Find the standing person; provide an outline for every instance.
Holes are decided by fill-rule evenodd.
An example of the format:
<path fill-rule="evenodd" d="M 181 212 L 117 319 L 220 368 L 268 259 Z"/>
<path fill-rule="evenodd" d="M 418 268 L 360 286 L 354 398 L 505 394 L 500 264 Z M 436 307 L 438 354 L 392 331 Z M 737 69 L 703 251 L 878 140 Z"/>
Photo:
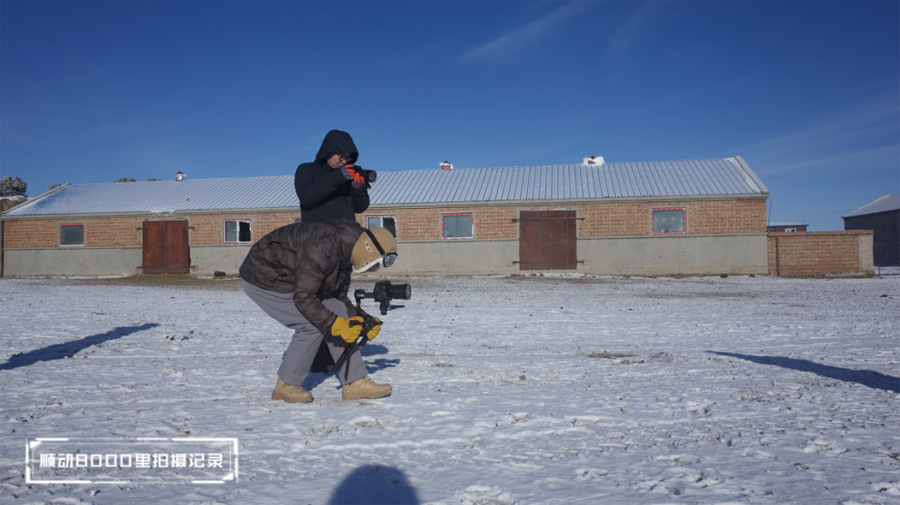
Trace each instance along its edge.
<path fill-rule="evenodd" d="M 368 182 L 356 181 L 345 165 L 354 165 L 358 158 L 358 150 L 350 134 L 341 130 L 333 129 L 327 133 L 313 162 L 304 163 L 298 166 L 295 173 L 295 190 L 300 202 L 301 212 L 301 220 L 308 223 L 332 223 L 339 219 L 355 219 L 355 214 L 364 212 L 369 206 Z M 327 372 L 328 366 L 334 363 L 324 342 L 318 352 L 311 367 L 311 371 L 319 373 Z"/>
<path fill-rule="evenodd" d="M 382 228 L 363 229 L 356 221 L 344 219 L 332 224 L 299 222 L 276 229 L 253 245 L 240 268 L 245 293 L 273 318 L 295 331 L 283 358 L 272 398 L 290 403 L 313 401 L 313 395 L 302 387 L 320 344 L 324 341 L 333 358 L 337 359 L 342 352 L 341 345 L 359 340 L 362 319 L 347 295 L 351 280 L 351 273 L 361 273 L 392 265 L 396 258 L 396 243 L 390 232 Z M 356 347 L 347 360 L 347 370 L 341 370 L 338 376 L 342 384 L 342 397 L 346 400 L 384 397 L 393 391 L 389 384 L 378 384 L 369 379 L 360 351 Z M 365 335 L 370 340 L 378 336 L 381 321 Z"/>
<path fill-rule="evenodd" d="M 355 219 L 355 214 L 364 212 L 369 207 L 369 183 L 360 176 L 356 176 L 347 166 L 355 164 L 359 155 L 357 148 L 348 132 L 337 130 L 331 130 L 326 135 L 314 161 L 299 165 L 295 173 L 295 190 L 300 201 L 301 219 L 305 222 L 332 223 L 338 219 L 348 218 Z"/>

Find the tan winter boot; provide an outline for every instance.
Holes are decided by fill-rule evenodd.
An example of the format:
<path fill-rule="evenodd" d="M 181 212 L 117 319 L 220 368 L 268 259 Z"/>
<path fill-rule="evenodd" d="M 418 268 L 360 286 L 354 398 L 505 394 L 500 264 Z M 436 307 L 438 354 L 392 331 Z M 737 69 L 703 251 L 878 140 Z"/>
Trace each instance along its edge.
<path fill-rule="evenodd" d="M 372 398 L 380 398 L 389 395 L 393 388 L 387 384 L 379 384 L 374 382 L 367 377 L 364 377 L 349 384 L 344 385 L 342 389 L 342 396 L 344 400 L 354 400 Z"/>
<path fill-rule="evenodd" d="M 288 403 L 298 403 L 296 402 L 308 403 L 313 401 L 313 396 L 310 392 L 299 386 L 295 386 L 287 384 L 279 378 L 273 391 L 272 396 L 272 400 L 282 400 Z"/>

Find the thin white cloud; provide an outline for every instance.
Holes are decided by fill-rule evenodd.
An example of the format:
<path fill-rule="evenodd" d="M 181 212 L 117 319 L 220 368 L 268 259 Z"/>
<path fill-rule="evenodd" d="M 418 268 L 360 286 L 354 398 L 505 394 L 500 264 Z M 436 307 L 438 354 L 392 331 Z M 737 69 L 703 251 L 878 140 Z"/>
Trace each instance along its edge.
<path fill-rule="evenodd" d="M 854 106 L 831 112 L 818 119 L 803 129 L 780 136 L 758 142 L 746 147 L 751 149 L 782 150 L 805 150 L 818 145 L 827 145 L 890 133 L 898 129 L 897 116 L 897 98 L 885 95 Z"/>
<path fill-rule="evenodd" d="M 464 61 L 488 60 L 497 62 L 504 61 L 540 43 L 570 21 L 582 14 L 590 7 L 590 2 L 574 2 L 562 6 L 537 20 L 508 32 L 489 42 L 463 54 L 460 59 Z"/>
<path fill-rule="evenodd" d="M 606 55 L 611 58 L 620 59 L 627 57 L 637 43 L 648 38 L 648 33 L 652 30 L 656 20 L 661 18 L 663 11 L 666 7 L 665 2 L 650 1 L 641 3 L 623 24 L 619 25 L 613 32 L 606 50 Z"/>
<path fill-rule="evenodd" d="M 890 93 L 872 98 L 867 101 L 823 115 L 806 126 L 795 131 L 738 148 L 738 153 L 752 153 L 757 157 L 766 159 L 770 169 L 760 171 L 760 175 L 818 167 L 840 160 L 848 162 L 869 163 L 892 158 L 898 152 L 898 135 L 900 128 L 897 97 Z"/>
<path fill-rule="evenodd" d="M 760 171 L 758 175 L 770 175 L 776 173 L 797 170 L 828 167 L 835 165 L 842 167 L 851 167 L 857 174 L 866 169 L 873 168 L 880 168 L 884 166 L 884 160 L 889 159 L 897 160 L 900 149 L 896 144 L 869 149 L 862 149 L 843 152 L 831 156 L 803 159 L 783 165 L 772 165 L 769 169 Z"/>

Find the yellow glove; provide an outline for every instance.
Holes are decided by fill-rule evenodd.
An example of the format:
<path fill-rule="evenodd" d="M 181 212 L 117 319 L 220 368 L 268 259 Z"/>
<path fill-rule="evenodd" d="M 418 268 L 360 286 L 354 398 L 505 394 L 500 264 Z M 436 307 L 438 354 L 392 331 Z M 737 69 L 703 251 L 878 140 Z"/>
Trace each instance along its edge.
<path fill-rule="evenodd" d="M 374 326 L 369 331 L 366 336 L 369 341 L 373 340 L 379 333 L 381 328 L 381 322 L 379 318 L 374 318 L 376 322 Z"/>
<path fill-rule="evenodd" d="M 353 343 L 358 339 L 362 330 L 363 318 L 358 316 L 347 319 L 337 316 L 333 324 L 331 330 L 331 335 L 342 338 L 346 343 Z M 356 322 L 357 324 L 351 326 L 351 322 Z"/>

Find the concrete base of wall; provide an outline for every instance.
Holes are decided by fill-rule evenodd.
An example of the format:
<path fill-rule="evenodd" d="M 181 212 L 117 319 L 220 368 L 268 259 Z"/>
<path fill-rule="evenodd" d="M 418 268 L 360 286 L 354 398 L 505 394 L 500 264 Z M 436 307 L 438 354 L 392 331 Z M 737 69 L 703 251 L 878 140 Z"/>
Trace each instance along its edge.
<path fill-rule="evenodd" d="M 236 275 L 251 246 L 249 245 L 224 245 L 220 246 L 191 246 L 191 256 L 192 274 L 204 276 L 212 275 L 217 271 L 222 271 L 229 275 Z"/>
<path fill-rule="evenodd" d="M 874 231 L 873 234 L 860 234 L 858 237 L 858 248 L 859 254 L 858 267 L 860 272 L 863 272 L 867 275 L 874 275 Z"/>
<path fill-rule="evenodd" d="M 851 231 L 847 232 L 814 232 L 783 234 L 753 234 L 647 237 L 615 237 L 578 240 L 577 250 L 578 264 L 575 272 L 599 275 L 633 275 L 637 276 L 680 275 L 873 275 L 873 232 Z M 385 270 L 379 275 L 479 275 L 524 273 L 518 266 L 519 242 L 514 239 L 499 240 L 454 240 L 401 242 L 398 246 L 399 259 L 394 267 Z M 142 252 L 140 247 L 124 248 L 59 247 L 42 249 L 4 249 L 3 254 L 4 277 L 45 276 L 96 276 L 133 275 L 141 273 Z M 250 246 L 191 246 L 192 274 L 206 276 L 218 271 L 235 275 Z"/>
<path fill-rule="evenodd" d="M 460 274 L 480 275 L 493 274 L 506 274 L 519 272 L 518 265 L 513 262 L 519 259 L 518 240 L 455 240 L 398 242 L 398 259 L 394 266 L 383 270 L 382 275 L 427 275 Z"/>
<path fill-rule="evenodd" d="M 60 247 L 43 249 L 7 249 L 3 251 L 4 277 L 57 276 L 109 276 L 134 275 L 142 273 L 140 267 L 142 263 L 142 248 L 121 248 Z M 228 274 L 236 274 L 250 246 L 192 246 L 190 251 L 191 263 L 191 275 L 213 275 L 215 271 L 222 271 Z"/>
<path fill-rule="evenodd" d="M 578 240 L 577 253 L 579 263 L 574 271 L 599 275 L 764 275 L 768 274 L 767 249 L 767 234 L 689 236 L 599 238 Z M 403 242 L 398 245 L 399 258 L 395 266 L 382 274 L 412 275 L 417 274 L 505 274 L 522 273 L 517 262 L 519 257 L 519 240 L 446 240 L 425 242 Z"/>
<path fill-rule="evenodd" d="M 766 234 L 636 237 L 579 239 L 577 247 L 578 265 L 574 272 L 601 275 L 742 275 L 768 273 Z M 398 244 L 398 261 L 392 268 L 383 270 L 379 275 L 479 275 L 524 273 L 518 266 L 519 242 L 514 239 L 499 240 L 451 240 L 402 242 Z M 82 276 L 133 275 L 139 273 L 142 259 L 140 248 L 49 248 L 45 249 L 16 249 L 4 251 L 5 275 L 9 277 L 55 275 Z M 191 246 L 191 274 L 205 276 L 220 271 L 233 276 L 237 272 L 250 246 Z"/>
<path fill-rule="evenodd" d="M 139 273 L 142 262 L 142 251 L 139 247 L 125 248 L 59 247 L 43 249 L 7 249 L 3 250 L 4 276 L 11 277 L 50 276 L 86 276 L 97 277 L 102 276 L 135 275 Z"/>
<path fill-rule="evenodd" d="M 580 239 L 578 245 L 578 258 L 586 261 L 578 267 L 580 271 L 603 275 L 768 275 L 767 248 L 767 234 L 755 234 L 690 236 L 642 237 Z"/>

